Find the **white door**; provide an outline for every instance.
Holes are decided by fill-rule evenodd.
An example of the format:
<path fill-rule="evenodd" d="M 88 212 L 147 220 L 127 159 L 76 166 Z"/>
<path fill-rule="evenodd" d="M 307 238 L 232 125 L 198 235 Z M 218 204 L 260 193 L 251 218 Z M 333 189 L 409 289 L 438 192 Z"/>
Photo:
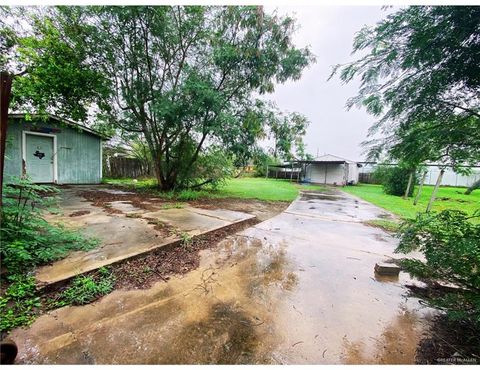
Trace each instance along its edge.
<path fill-rule="evenodd" d="M 29 134 L 25 134 L 25 158 L 26 172 L 33 182 L 38 183 L 54 183 L 54 144 L 53 137 L 49 136 L 44 136 Z"/>

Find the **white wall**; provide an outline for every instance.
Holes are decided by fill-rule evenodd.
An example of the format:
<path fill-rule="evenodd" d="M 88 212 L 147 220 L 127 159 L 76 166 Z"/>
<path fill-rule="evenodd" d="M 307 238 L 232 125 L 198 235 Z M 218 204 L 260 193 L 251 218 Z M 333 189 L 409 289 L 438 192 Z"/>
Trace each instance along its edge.
<path fill-rule="evenodd" d="M 442 181 L 442 185 L 457 186 L 463 186 L 467 187 L 474 183 L 476 180 L 480 179 L 480 168 L 474 168 L 472 174 L 469 176 L 465 176 L 455 173 L 452 169 L 448 168 L 445 171 Z M 428 166 L 427 169 L 428 170 L 426 179 L 425 183 L 431 185 L 435 185 L 440 169 L 438 166 Z M 367 164 L 360 168 L 360 173 L 370 173 L 374 171 L 376 166 L 377 165 Z"/>
<path fill-rule="evenodd" d="M 334 184 L 341 185 L 345 184 L 345 169 L 344 164 L 328 164 L 324 163 L 318 164 L 314 163 L 310 164 L 306 167 L 306 172 L 305 181 L 316 183 L 325 184 Z"/>

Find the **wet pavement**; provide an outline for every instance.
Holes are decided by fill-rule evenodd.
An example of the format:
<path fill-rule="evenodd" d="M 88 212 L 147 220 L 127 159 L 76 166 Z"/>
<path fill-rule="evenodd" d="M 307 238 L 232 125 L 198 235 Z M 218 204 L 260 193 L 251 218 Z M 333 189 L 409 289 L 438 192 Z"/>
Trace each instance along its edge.
<path fill-rule="evenodd" d="M 107 212 L 104 208 L 92 204 L 81 196 L 82 190 L 94 191 L 117 195 L 135 194 L 119 190 L 102 187 L 82 186 L 72 186 L 63 190 L 59 207 L 61 213 L 48 216 L 49 221 L 62 223 L 72 228 L 81 229 L 85 235 L 96 238 L 100 240 L 99 247 L 87 252 L 79 251 L 71 253 L 68 257 L 38 269 L 35 276 L 39 286 L 44 286 L 62 281 L 77 275 L 172 244 L 180 240 L 182 235 L 187 234 L 191 237 L 219 229 L 255 217 L 245 213 L 221 209 L 205 210 L 187 206 L 180 208 L 165 209 L 160 206 L 156 207 L 149 201 L 147 209 L 140 208 L 127 201 L 112 201 L 107 203 L 109 209 L 114 209 L 116 213 Z M 159 232 L 155 227 L 156 222 L 167 226 L 176 231 L 169 235 Z"/>
<path fill-rule="evenodd" d="M 183 276 L 159 283 L 147 290 L 115 291 L 94 304 L 81 307 L 64 307 L 42 316 L 28 329 L 17 329 L 11 335 L 19 346 L 19 362 L 46 364 L 263 364 L 409 364 L 415 362 L 415 350 L 433 312 L 408 296 L 404 284 L 413 282 L 406 273 L 401 272 L 399 277 L 379 277 L 374 272 L 374 265 L 391 258 L 397 241 L 381 230 L 364 225 L 363 220 L 392 216 L 385 211 L 344 193 L 332 190 L 327 193 L 305 193 L 282 214 L 226 239 L 216 249 L 203 251 L 199 268 Z"/>

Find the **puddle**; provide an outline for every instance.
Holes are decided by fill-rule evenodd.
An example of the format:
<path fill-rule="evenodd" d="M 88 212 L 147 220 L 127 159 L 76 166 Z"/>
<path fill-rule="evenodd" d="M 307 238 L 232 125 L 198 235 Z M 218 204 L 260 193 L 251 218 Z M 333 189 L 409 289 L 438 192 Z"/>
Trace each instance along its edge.
<path fill-rule="evenodd" d="M 395 240 L 375 236 L 378 231 L 357 223 L 327 221 L 291 214 L 287 212 L 226 239 L 215 249 L 201 251 L 199 268 L 181 276 L 172 276 L 168 282 L 160 282 L 145 290 L 116 291 L 93 304 L 81 307 L 66 307 L 42 316 L 28 329 L 18 329 L 12 334 L 20 347 L 20 363 L 165 364 L 354 364 L 414 363 L 416 347 L 431 311 L 412 298 L 407 297 L 404 285 L 412 279 L 401 271 L 398 280 L 374 276 L 374 265 L 393 253 Z M 184 210 L 168 209 L 155 215 L 168 214 L 171 221 L 186 222 Z M 118 217 L 127 222 L 141 222 L 141 220 Z M 194 213 L 188 217 L 203 218 L 207 216 Z M 222 222 L 217 217 L 210 222 Z"/>
<path fill-rule="evenodd" d="M 319 200 L 323 200 L 336 201 L 344 199 L 344 198 L 335 195 L 331 195 L 320 193 L 306 193 L 302 192 L 300 200 L 304 201 Z"/>

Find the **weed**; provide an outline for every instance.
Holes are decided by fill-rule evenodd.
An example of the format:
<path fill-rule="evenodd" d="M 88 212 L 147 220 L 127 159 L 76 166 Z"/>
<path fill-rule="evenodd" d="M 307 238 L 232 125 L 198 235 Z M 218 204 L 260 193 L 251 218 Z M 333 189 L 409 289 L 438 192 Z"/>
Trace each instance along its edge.
<path fill-rule="evenodd" d="M 178 203 L 167 203 L 162 206 L 162 209 L 180 209 L 184 208 L 184 204 L 182 203 L 176 202 Z"/>
<path fill-rule="evenodd" d="M 36 317 L 36 310 L 40 305 L 40 299 L 36 295 L 35 280 L 32 276 L 14 275 L 9 276 L 10 284 L 6 290 L 4 296 L 0 297 L 0 332 L 6 332 L 15 327 L 29 325 Z"/>
<path fill-rule="evenodd" d="M 62 292 L 60 294 L 56 301 L 56 306 L 59 307 L 71 304 L 74 305 L 82 305 L 90 303 L 107 294 L 113 290 L 115 279 L 108 268 L 103 267 L 98 270 L 97 273 L 91 276 L 81 275 L 76 277 L 70 286 Z"/>
<path fill-rule="evenodd" d="M 400 225 L 398 222 L 389 220 L 373 219 L 375 220 L 368 220 L 364 222 L 363 223 L 368 226 L 377 227 L 389 233 L 396 233 L 399 229 Z"/>

